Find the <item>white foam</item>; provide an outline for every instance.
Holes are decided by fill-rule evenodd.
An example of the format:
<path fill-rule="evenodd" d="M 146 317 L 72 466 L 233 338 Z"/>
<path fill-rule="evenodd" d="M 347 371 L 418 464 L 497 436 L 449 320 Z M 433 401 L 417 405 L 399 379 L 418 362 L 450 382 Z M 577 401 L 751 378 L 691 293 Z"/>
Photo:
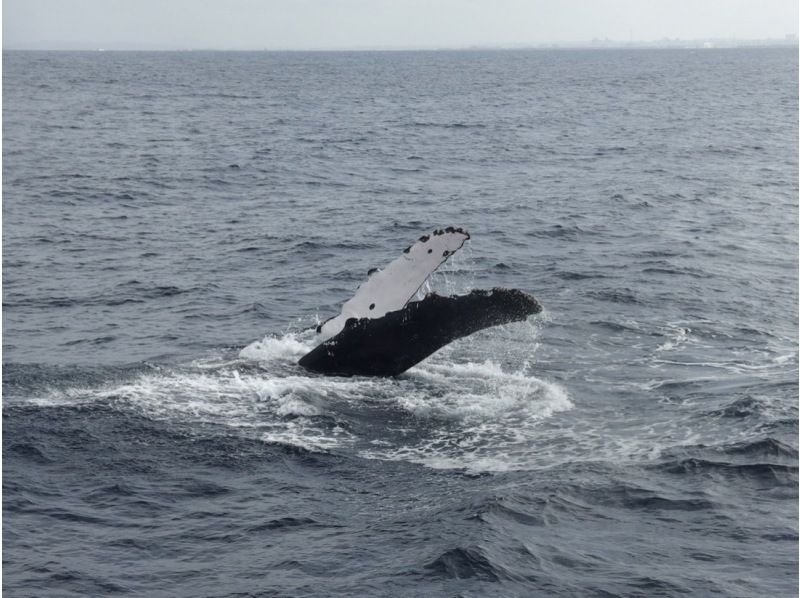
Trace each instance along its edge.
<path fill-rule="evenodd" d="M 787 354 L 775 356 L 772 361 L 776 364 L 782 364 L 786 363 L 790 361 L 797 361 L 797 353 L 792 352 Z"/>
<path fill-rule="evenodd" d="M 690 338 L 691 328 L 670 324 L 670 327 L 668 331 L 669 340 L 659 346 L 655 350 L 656 353 L 671 351 L 686 344 Z"/>
<path fill-rule="evenodd" d="M 482 363 L 444 364 L 431 364 L 419 366 L 410 371 L 410 376 L 433 382 L 448 389 L 440 397 L 432 398 L 424 390 L 412 393 L 398 400 L 409 411 L 422 415 L 435 415 L 451 419 L 489 419 L 508 416 L 518 411 L 531 418 L 547 417 L 557 410 L 569 408 L 571 404 L 562 389 L 556 384 L 548 383 L 520 372 L 505 373 L 497 363 L 487 360 Z M 547 401 L 535 400 L 547 395 Z"/>
<path fill-rule="evenodd" d="M 307 374 L 295 361 L 312 347 L 314 331 L 266 337 L 243 348 L 237 357 L 222 353 L 183 366 L 157 369 L 121 383 L 110 383 L 96 387 L 54 390 L 38 398 L 39 403 L 58 404 L 104 400 L 153 418 L 187 424 L 218 425 L 227 433 L 248 435 L 269 442 L 287 444 L 313 451 L 354 451 L 362 457 L 372 459 L 410 460 L 427 466 L 482 470 L 526 468 L 536 447 L 538 426 L 553 415 L 573 406 L 562 386 L 527 374 L 527 361 L 510 368 L 490 359 L 469 361 L 474 355 L 497 354 L 511 341 L 532 348 L 539 328 L 525 325 L 500 329 L 475 339 L 455 343 L 398 378 L 328 377 Z"/>
<path fill-rule="evenodd" d="M 304 354 L 308 352 L 314 346 L 298 337 L 298 333 L 288 333 L 281 337 L 276 337 L 268 336 L 258 341 L 252 343 L 241 350 L 239 354 L 240 358 L 248 360 L 266 362 L 274 360 L 290 360 L 295 361 Z"/>
<path fill-rule="evenodd" d="M 223 423 L 230 426 L 249 425 L 260 412 L 270 411 L 280 415 L 310 416 L 321 414 L 321 408 L 313 402 L 325 395 L 317 392 L 306 377 L 266 378 L 251 374 L 244 375 L 235 370 L 223 370 L 212 373 L 174 373 L 166 375 L 145 375 L 131 383 L 98 391 L 100 397 L 116 397 L 127 400 L 150 414 L 159 415 L 185 415 L 206 423 Z"/>
<path fill-rule="evenodd" d="M 406 444 L 390 447 L 370 447 L 361 451 L 361 455 L 368 458 L 411 461 L 435 468 L 458 468 L 473 471 L 502 471 L 529 468 L 537 449 L 538 424 L 558 412 L 570 409 L 572 405 L 565 390 L 558 384 L 533 377 L 522 371 L 506 372 L 495 362 L 488 360 L 481 363 L 431 363 L 418 366 L 410 371 L 411 389 L 395 398 L 397 404 L 420 419 L 433 423 L 426 427 L 426 435 Z"/>

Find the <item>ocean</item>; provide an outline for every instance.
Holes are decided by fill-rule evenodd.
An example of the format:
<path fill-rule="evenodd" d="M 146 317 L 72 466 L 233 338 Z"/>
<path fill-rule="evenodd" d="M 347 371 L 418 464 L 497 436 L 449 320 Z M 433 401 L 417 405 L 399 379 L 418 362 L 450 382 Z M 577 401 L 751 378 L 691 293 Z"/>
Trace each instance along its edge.
<path fill-rule="evenodd" d="M 3 589 L 8 596 L 686 596 L 796 596 L 798 583 L 798 56 L 796 47 L 692 50 L 568 50 L 308 53 L 162 52 L 4 52 L 3 68 Z M 383 267 L 419 236 L 445 226 L 463 226 L 473 238 L 431 278 L 426 289 L 448 294 L 503 286 L 531 292 L 545 308 L 539 316 L 458 340 L 397 378 L 325 377 L 304 372 L 295 361 L 315 345 L 313 326 L 339 311 L 372 267 Z"/>

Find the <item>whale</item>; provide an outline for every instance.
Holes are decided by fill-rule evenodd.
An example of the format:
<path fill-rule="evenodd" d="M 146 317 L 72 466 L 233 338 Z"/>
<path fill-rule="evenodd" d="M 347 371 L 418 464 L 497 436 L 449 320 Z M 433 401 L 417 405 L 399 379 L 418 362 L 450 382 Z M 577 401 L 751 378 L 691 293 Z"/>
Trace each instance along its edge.
<path fill-rule="evenodd" d="M 398 376 L 451 342 L 486 328 L 523 320 L 543 310 L 534 296 L 519 289 L 494 288 L 489 290 L 475 290 L 463 295 L 443 296 L 432 292 L 417 300 L 418 292 L 430 275 L 470 239 L 469 233 L 462 228 L 448 227 L 423 236 L 383 270 L 373 269 L 352 298 L 343 304 L 341 313 L 323 322 L 316 329 L 320 344 L 299 359 L 298 364 L 310 372 L 334 376 Z"/>

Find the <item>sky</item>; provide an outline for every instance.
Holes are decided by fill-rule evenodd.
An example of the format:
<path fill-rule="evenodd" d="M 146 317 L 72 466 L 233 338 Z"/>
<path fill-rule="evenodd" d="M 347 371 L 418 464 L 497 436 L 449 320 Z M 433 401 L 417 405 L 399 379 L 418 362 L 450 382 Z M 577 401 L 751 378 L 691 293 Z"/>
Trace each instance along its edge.
<path fill-rule="evenodd" d="M 798 0 L 2 0 L 3 49 L 293 49 L 450 48 L 480 46 L 516 46 L 550 44 L 579 44 L 605 38 L 622 42 L 679 38 L 686 40 L 733 38 L 744 40 L 775 38 L 798 34 Z"/>

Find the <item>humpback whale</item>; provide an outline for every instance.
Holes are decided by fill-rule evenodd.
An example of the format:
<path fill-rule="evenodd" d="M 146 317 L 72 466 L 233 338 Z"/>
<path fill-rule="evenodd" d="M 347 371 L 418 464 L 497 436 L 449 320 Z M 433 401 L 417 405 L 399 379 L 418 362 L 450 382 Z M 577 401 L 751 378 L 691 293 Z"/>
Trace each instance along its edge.
<path fill-rule="evenodd" d="M 352 298 L 344 303 L 340 314 L 327 320 L 316 327 L 321 343 L 300 359 L 299 365 L 313 372 L 331 375 L 397 376 L 453 341 L 488 327 L 522 320 L 541 311 L 541 306 L 533 296 L 516 289 L 475 290 L 467 294 L 447 297 L 430 292 L 420 301 L 412 300 L 430 275 L 470 239 L 469 233 L 460 228 L 448 227 L 423 236 L 382 270 L 373 269 Z"/>

